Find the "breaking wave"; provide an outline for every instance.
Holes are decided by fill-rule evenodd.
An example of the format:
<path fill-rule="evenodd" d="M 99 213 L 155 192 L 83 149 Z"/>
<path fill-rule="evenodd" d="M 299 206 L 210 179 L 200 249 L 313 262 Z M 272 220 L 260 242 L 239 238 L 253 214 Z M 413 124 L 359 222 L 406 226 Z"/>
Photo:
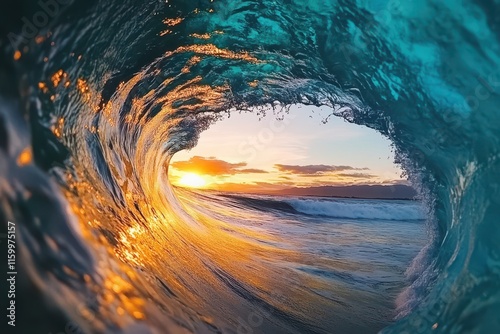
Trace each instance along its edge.
<path fill-rule="evenodd" d="M 358 201 L 336 200 L 294 199 L 285 201 L 296 210 L 302 213 L 314 215 L 321 215 L 339 218 L 366 219 L 397 220 L 403 221 L 408 220 L 425 220 L 427 217 L 426 213 L 418 203 L 413 205 L 401 204 L 394 201 L 389 201 L 373 203 L 367 200 L 362 203 Z"/>

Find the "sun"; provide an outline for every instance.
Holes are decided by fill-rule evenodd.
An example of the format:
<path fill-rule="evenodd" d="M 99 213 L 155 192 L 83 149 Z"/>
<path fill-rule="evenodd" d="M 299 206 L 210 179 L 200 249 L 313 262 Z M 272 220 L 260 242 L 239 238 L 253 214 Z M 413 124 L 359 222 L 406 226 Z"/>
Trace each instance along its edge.
<path fill-rule="evenodd" d="M 196 174 L 192 173 L 187 173 L 182 176 L 178 182 L 181 186 L 189 187 L 194 188 L 198 188 L 202 187 L 206 185 L 206 181 L 200 176 Z"/>

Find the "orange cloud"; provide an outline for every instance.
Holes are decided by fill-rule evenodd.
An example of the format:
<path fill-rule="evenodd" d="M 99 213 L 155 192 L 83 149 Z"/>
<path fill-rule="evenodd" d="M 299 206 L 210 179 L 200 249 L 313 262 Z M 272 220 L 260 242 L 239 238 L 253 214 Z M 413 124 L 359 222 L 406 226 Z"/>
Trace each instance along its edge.
<path fill-rule="evenodd" d="M 174 162 L 170 165 L 176 169 L 185 172 L 190 172 L 204 175 L 217 176 L 223 176 L 250 173 L 268 173 L 267 171 L 259 169 L 244 169 L 248 164 L 244 162 L 236 163 L 230 163 L 226 161 L 217 159 L 214 157 L 208 157 L 194 156 L 186 161 L 180 161 Z"/>
<path fill-rule="evenodd" d="M 230 183 L 214 184 L 210 186 L 210 188 L 219 191 L 234 192 L 259 193 L 263 193 L 286 189 L 290 187 L 280 184 L 271 183 L 265 182 L 257 182 L 255 183 Z"/>
<path fill-rule="evenodd" d="M 241 173 L 257 173 L 261 174 L 263 173 L 267 173 L 269 172 L 261 169 L 250 168 L 252 169 L 243 169 L 238 171 Z"/>

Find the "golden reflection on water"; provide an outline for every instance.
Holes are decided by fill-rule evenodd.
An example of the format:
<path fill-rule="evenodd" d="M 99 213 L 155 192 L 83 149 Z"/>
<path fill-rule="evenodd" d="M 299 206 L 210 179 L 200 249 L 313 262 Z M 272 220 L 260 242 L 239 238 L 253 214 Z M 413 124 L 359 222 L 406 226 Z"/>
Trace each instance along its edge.
<path fill-rule="evenodd" d="M 33 158 L 32 155 L 31 147 L 26 147 L 18 156 L 17 161 L 17 165 L 21 167 L 27 165 L 31 163 Z"/>
<path fill-rule="evenodd" d="M 210 39 L 211 35 L 209 33 L 197 34 L 199 33 L 194 33 L 190 35 L 191 37 L 201 39 Z"/>
<path fill-rule="evenodd" d="M 195 45 L 182 46 L 176 49 L 173 53 L 193 52 L 198 54 L 202 54 L 210 56 L 214 56 L 227 59 L 245 60 L 246 61 L 255 63 L 260 61 L 257 58 L 244 51 L 236 52 L 225 49 L 219 48 L 213 44 L 193 44 Z"/>
<path fill-rule="evenodd" d="M 127 317 L 140 320 L 148 316 L 144 308 L 147 301 L 143 297 L 149 295 L 160 303 L 181 303 L 180 307 L 188 313 L 190 308 L 200 314 L 195 317 L 202 316 L 205 322 L 220 316 L 215 306 L 234 308 L 234 312 L 250 312 L 254 306 L 248 301 L 238 301 L 233 291 L 222 283 L 225 279 L 242 284 L 253 293 L 273 303 L 272 297 L 279 284 L 269 265 L 265 265 L 262 260 L 276 258 L 283 260 L 297 256 L 288 251 L 284 251 L 262 244 L 263 239 L 269 242 L 277 241 L 272 237 L 255 231 L 242 229 L 204 216 L 188 205 L 181 204 L 182 211 L 176 212 L 165 206 L 167 200 L 160 196 L 152 199 L 147 203 L 127 203 L 129 208 L 133 208 L 126 217 L 106 215 L 98 206 L 88 205 L 95 201 L 103 203 L 97 195 L 85 192 L 95 188 L 87 184 L 75 183 L 76 189 L 84 206 L 73 204 L 72 211 L 78 216 L 84 231 L 85 238 L 103 252 L 99 258 L 99 276 L 103 279 L 102 284 L 96 284 L 98 299 L 100 304 L 99 316 L 123 325 Z M 161 285 L 154 284 L 146 290 L 135 272 L 140 268 L 142 273 L 150 273 L 162 281 Z M 120 259 L 120 263 L 113 263 L 104 253 L 113 255 L 110 259 Z M 152 208 L 162 208 L 161 213 L 152 215 Z M 89 310 L 83 308 L 81 312 L 84 317 Z M 227 233 L 230 228 L 234 233 Z M 212 295 L 217 290 L 217 296 Z"/>
<path fill-rule="evenodd" d="M 17 61 L 21 58 L 22 54 L 19 50 L 16 50 L 13 55 L 13 59 L 16 61 Z"/>
<path fill-rule="evenodd" d="M 76 86 L 78 91 L 79 91 L 83 98 L 86 102 L 90 100 L 91 96 L 91 94 L 90 89 L 86 80 L 82 78 L 79 78 L 78 77 Z"/>
<path fill-rule="evenodd" d="M 110 323 L 120 327 L 128 326 L 134 320 L 141 320 L 145 318 L 144 311 L 145 301 L 136 284 L 140 284 L 137 279 L 137 275 L 131 265 L 143 265 L 132 255 L 128 256 L 124 254 L 134 254 L 133 245 L 128 239 L 134 237 L 141 231 L 137 228 L 130 228 L 131 234 L 127 235 L 117 227 L 116 232 L 109 229 L 113 223 L 119 224 L 116 216 L 113 222 L 111 215 L 107 215 L 98 207 L 92 206 L 92 202 L 96 202 L 100 196 L 96 194 L 84 193 L 90 190 L 96 190 L 88 184 L 76 182 L 72 184 L 71 191 L 67 191 L 66 196 L 70 201 L 72 211 L 79 219 L 83 236 L 95 251 L 94 254 L 97 258 L 96 276 L 87 276 L 85 280 L 90 290 L 95 294 L 95 298 L 98 304 L 98 311 L 93 310 L 81 302 L 78 310 L 83 318 L 92 323 L 99 322 Z M 85 196 L 77 200 L 71 192 L 77 192 Z M 122 236 L 121 240 L 114 239 L 114 233 L 118 233 L 116 237 Z M 117 262 L 112 259 L 122 259 L 122 262 Z M 129 247 L 116 247 L 120 245 L 126 245 Z"/>
<path fill-rule="evenodd" d="M 68 78 L 68 74 L 61 69 L 54 73 L 51 78 L 52 84 L 54 88 L 58 87 L 61 82 L 64 82 L 65 87 L 69 86 L 70 82 Z"/>
<path fill-rule="evenodd" d="M 163 21 L 164 24 L 170 27 L 180 24 L 183 20 L 183 18 L 179 17 L 177 18 L 165 18 Z"/>
<path fill-rule="evenodd" d="M 64 118 L 60 117 L 62 118 L 57 119 L 57 121 L 53 124 L 51 128 L 52 132 L 55 136 L 59 138 L 62 136 L 64 125 Z"/>

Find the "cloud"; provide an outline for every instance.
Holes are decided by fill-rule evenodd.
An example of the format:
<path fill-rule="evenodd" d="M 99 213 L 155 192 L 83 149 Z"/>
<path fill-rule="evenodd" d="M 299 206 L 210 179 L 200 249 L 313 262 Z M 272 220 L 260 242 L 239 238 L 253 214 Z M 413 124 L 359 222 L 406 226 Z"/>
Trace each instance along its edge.
<path fill-rule="evenodd" d="M 377 176 L 372 174 L 364 173 L 339 173 L 341 174 L 336 174 L 336 176 L 347 178 L 360 178 L 367 179 L 376 178 Z"/>
<path fill-rule="evenodd" d="M 281 172 L 293 174 L 306 175 L 319 175 L 327 173 L 333 173 L 345 171 L 356 170 L 368 170 L 368 168 L 355 168 L 351 166 L 322 165 L 290 165 L 276 164 L 273 166 Z"/>
<path fill-rule="evenodd" d="M 279 185 L 290 186 L 297 186 L 297 183 L 290 181 L 282 181 L 278 183 Z"/>
<path fill-rule="evenodd" d="M 258 182 L 254 183 L 232 183 L 212 184 L 209 188 L 221 191 L 238 192 L 255 193 L 259 193 L 271 191 L 281 190 L 289 188 L 289 187 L 285 185 L 265 182 Z"/>
<path fill-rule="evenodd" d="M 199 174 L 214 176 L 220 176 L 247 173 L 267 173 L 267 171 L 259 169 L 242 169 L 248 165 L 244 162 L 236 163 L 230 163 L 226 161 L 217 159 L 214 157 L 208 157 L 194 156 L 186 161 L 179 161 L 171 163 L 171 166 L 176 169 L 185 172 L 191 172 Z"/>
<path fill-rule="evenodd" d="M 268 173 L 270 172 L 260 169 L 251 168 L 249 169 L 244 169 L 238 171 L 241 173 Z"/>

